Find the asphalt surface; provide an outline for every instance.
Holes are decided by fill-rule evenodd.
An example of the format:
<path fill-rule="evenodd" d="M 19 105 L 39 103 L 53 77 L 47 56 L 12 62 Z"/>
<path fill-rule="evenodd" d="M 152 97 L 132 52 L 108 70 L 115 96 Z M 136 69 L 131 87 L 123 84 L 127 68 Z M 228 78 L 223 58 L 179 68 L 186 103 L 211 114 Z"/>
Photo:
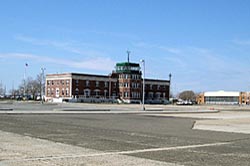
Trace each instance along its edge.
<path fill-rule="evenodd" d="M 44 139 L 50 141 L 64 143 L 70 145 L 92 149 L 108 153 L 108 152 L 117 153 L 125 155 L 183 165 L 220 165 L 224 166 L 233 165 L 250 165 L 250 135 L 245 134 L 195 130 L 191 130 L 196 118 L 170 117 L 156 117 L 148 115 L 138 114 L 76 114 L 72 115 L 68 114 L 23 114 L 18 115 L 4 114 L 0 114 L 0 130 L 31 137 Z"/>

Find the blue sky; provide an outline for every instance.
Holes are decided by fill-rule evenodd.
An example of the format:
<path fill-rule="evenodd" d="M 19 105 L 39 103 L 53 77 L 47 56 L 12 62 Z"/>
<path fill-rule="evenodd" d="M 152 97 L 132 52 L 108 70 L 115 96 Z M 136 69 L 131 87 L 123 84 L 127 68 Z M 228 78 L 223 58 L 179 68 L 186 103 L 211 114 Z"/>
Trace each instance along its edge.
<path fill-rule="evenodd" d="M 113 70 L 116 62 L 126 61 L 126 50 L 131 50 L 131 61 L 138 62 L 145 58 L 146 66 L 146 77 L 153 78 L 168 79 L 168 75 L 172 72 L 172 86 L 171 90 L 175 93 L 185 90 L 193 90 L 197 92 L 216 90 L 250 91 L 250 0 L 245 0 L 73 0 L 10 0 L 1 2 L 0 9 L 0 80 L 11 90 L 13 82 L 16 88 L 24 75 L 25 63 L 29 63 L 26 74 L 34 78 L 41 70 L 41 67 L 45 67 L 47 73 L 78 72 L 82 73 L 107 74 Z"/>

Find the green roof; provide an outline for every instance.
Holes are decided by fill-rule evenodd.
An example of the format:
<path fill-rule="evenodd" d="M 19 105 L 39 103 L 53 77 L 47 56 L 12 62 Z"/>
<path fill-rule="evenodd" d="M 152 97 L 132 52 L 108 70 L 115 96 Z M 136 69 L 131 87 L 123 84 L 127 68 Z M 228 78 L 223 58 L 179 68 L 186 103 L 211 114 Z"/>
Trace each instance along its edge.
<path fill-rule="evenodd" d="M 119 73 L 140 73 L 140 65 L 138 63 L 134 63 L 124 62 L 122 63 L 117 63 L 116 66 L 116 72 Z"/>
<path fill-rule="evenodd" d="M 131 63 L 127 62 L 123 62 L 121 63 L 117 63 L 116 66 L 126 66 L 137 67 L 141 66 L 137 63 Z"/>

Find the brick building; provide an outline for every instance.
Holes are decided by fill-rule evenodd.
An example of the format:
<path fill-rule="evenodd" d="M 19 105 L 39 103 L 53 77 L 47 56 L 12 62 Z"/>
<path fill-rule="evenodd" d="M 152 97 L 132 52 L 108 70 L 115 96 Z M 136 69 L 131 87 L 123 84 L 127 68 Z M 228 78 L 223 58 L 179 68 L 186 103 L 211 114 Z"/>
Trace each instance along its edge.
<path fill-rule="evenodd" d="M 96 75 L 86 74 L 72 73 L 54 74 L 50 74 L 46 75 L 46 100 L 55 101 L 72 101 L 70 100 L 81 102 L 113 102 L 115 101 L 127 103 L 140 103 L 142 99 L 142 74 L 141 69 L 139 64 L 135 63 L 130 63 L 129 61 L 122 63 L 117 63 L 114 71 L 109 75 Z M 169 90 L 170 80 L 145 79 L 145 103 L 162 103 L 167 100 L 169 100 Z"/>

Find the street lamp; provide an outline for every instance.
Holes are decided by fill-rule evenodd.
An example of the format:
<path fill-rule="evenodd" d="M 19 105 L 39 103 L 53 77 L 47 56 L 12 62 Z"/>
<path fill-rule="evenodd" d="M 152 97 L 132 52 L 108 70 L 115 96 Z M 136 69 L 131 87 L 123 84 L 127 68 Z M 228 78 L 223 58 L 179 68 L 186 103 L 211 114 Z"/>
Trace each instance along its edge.
<path fill-rule="evenodd" d="M 142 93 L 143 91 L 142 96 L 142 110 L 145 110 L 144 103 L 145 105 L 144 101 L 145 103 L 145 60 L 144 59 L 140 60 L 140 61 L 143 66 L 143 88 Z"/>
<path fill-rule="evenodd" d="M 43 105 L 43 102 L 44 90 L 45 86 L 44 75 L 44 70 L 45 72 L 46 68 L 41 68 L 42 73 L 41 86 L 41 101 Z"/>
<path fill-rule="evenodd" d="M 109 101 L 111 98 L 111 78 L 112 74 L 110 72 L 109 77 Z"/>
<path fill-rule="evenodd" d="M 171 80 L 172 74 L 170 72 L 169 77 L 169 102 L 170 100 L 170 96 L 171 84 Z"/>
<path fill-rule="evenodd" d="M 23 94 L 26 98 L 26 87 L 27 89 L 26 84 L 27 71 L 28 63 L 25 63 L 25 67 L 24 76 L 24 93 Z"/>

